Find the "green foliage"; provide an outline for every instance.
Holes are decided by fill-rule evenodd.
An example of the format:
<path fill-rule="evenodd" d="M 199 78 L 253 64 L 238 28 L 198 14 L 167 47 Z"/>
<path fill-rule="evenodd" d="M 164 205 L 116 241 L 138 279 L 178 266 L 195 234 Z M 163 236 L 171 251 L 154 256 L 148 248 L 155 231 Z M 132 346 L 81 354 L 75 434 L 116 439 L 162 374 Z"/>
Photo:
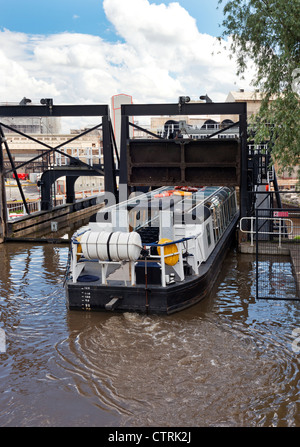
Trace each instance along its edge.
<path fill-rule="evenodd" d="M 223 25 L 225 29 L 223 37 L 228 39 L 231 51 L 236 57 L 238 75 L 242 75 L 252 63 L 255 67 L 255 74 L 252 84 L 254 88 L 259 90 L 262 100 L 259 114 L 254 117 L 252 123 L 257 130 L 255 141 L 258 143 L 266 139 L 272 142 L 272 156 L 282 169 L 291 168 L 300 162 L 300 109 L 299 105 L 300 65 L 300 0 L 219 0 L 219 4 L 225 1 Z"/>

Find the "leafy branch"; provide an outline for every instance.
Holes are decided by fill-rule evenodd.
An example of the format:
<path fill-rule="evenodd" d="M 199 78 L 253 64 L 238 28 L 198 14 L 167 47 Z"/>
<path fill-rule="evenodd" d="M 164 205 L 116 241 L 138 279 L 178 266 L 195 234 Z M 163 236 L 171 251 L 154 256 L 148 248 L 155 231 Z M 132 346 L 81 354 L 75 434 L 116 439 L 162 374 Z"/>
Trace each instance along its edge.
<path fill-rule="evenodd" d="M 246 72 L 250 63 L 255 65 L 256 70 L 252 85 L 259 89 L 262 98 L 259 113 L 250 121 L 256 130 L 255 139 L 257 143 L 267 140 L 271 142 L 273 161 L 277 162 L 281 170 L 290 170 L 300 163 L 300 109 L 299 104 L 300 66 L 300 0 L 219 0 L 219 4 L 225 1 L 223 25 L 225 29 L 223 38 L 229 38 L 231 53 L 236 56 L 237 74 L 241 75 Z M 298 75 L 298 90 L 296 84 Z"/>

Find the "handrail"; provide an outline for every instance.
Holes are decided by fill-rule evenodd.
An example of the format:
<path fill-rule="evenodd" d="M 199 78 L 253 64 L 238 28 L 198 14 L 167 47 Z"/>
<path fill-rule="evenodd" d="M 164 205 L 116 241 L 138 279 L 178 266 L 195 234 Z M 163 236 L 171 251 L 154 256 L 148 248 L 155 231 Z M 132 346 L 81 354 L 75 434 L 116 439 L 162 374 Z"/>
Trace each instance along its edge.
<path fill-rule="evenodd" d="M 185 274 L 184 275 L 183 256 L 183 251 L 182 246 L 184 242 L 191 240 L 196 240 L 203 232 L 198 233 L 198 234 L 188 237 L 176 240 L 169 242 L 161 243 L 147 243 L 143 245 L 146 247 L 162 247 L 161 251 L 159 255 L 151 255 L 152 258 L 156 258 L 160 260 L 161 266 L 161 281 L 162 287 L 166 287 L 165 268 L 165 258 L 170 257 L 175 255 L 179 255 L 179 261 L 178 259 L 179 268 L 176 270 L 181 280 L 184 280 Z M 169 254 L 165 254 L 164 250 L 164 246 L 175 245 L 179 244 L 177 251 Z M 172 267 L 175 268 L 175 266 Z"/>
<path fill-rule="evenodd" d="M 278 232 L 262 231 L 258 231 L 254 230 L 254 226 L 253 224 L 256 219 L 256 217 L 244 217 L 240 219 L 240 223 L 241 221 L 249 219 L 251 222 L 251 229 L 249 230 L 244 230 L 242 229 L 242 225 L 240 225 L 240 230 L 241 232 L 251 234 L 251 245 L 252 247 L 254 245 L 253 240 L 254 242 L 253 235 L 256 234 L 263 234 L 278 235 L 279 237 L 279 247 L 281 247 L 281 236 L 284 235 L 288 235 L 293 233 L 293 222 L 292 220 L 288 218 L 272 217 L 268 217 L 258 216 L 257 219 L 264 220 L 264 221 L 268 220 L 279 221 L 280 223 L 280 231 Z M 289 221 L 290 223 L 290 230 L 288 233 L 287 231 L 281 232 L 282 225 L 281 222 L 284 221 Z"/>
<path fill-rule="evenodd" d="M 181 280 L 184 280 L 183 256 L 182 251 L 181 244 L 186 240 L 191 239 L 193 238 L 185 238 L 180 240 L 174 241 L 167 243 L 159 244 L 153 243 L 145 244 L 146 248 L 148 246 L 160 246 L 161 250 L 159 255 L 153 255 L 150 257 L 155 258 L 156 258 L 160 260 L 161 268 L 161 281 L 162 287 L 166 287 L 166 281 L 165 262 L 165 258 L 170 257 L 175 255 L 179 255 L 179 259 L 178 261 L 179 265 L 179 269 L 177 272 Z M 179 244 L 179 246 L 176 252 L 173 252 L 169 254 L 165 254 L 164 249 L 165 246 L 169 245 L 173 245 L 175 244 Z M 175 267 L 174 265 L 173 268 Z"/>

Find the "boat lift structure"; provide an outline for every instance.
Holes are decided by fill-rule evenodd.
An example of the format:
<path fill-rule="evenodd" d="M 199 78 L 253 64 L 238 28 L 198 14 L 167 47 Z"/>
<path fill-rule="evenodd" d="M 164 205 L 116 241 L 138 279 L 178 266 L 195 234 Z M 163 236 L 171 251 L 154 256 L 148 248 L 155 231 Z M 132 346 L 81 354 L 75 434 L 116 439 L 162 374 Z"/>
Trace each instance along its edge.
<path fill-rule="evenodd" d="M 242 216 L 246 216 L 250 207 L 248 189 L 247 121 L 247 103 L 191 103 L 187 101 L 187 97 L 180 97 L 177 104 L 127 104 L 121 106 L 121 142 L 120 165 L 120 184 L 126 184 L 130 187 L 152 187 L 164 185 L 174 186 L 178 185 L 189 186 L 199 185 L 214 186 L 240 186 L 240 207 Z M 239 128 L 239 139 L 213 139 L 214 136 L 225 131 L 228 127 L 212 133 L 207 138 L 200 140 L 172 139 L 165 139 L 150 132 L 151 139 L 130 139 L 129 126 L 138 127 L 129 121 L 130 116 L 223 115 L 239 115 L 239 121 L 233 124 Z"/>
<path fill-rule="evenodd" d="M 54 153 L 62 155 L 70 159 L 70 163 L 68 167 L 53 166 L 42 173 L 42 177 L 40 182 L 41 190 L 41 211 L 50 211 L 54 208 L 51 202 L 51 192 L 53 184 L 59 177 L 66 176 L 67 196 L 67 201 L 71 203 L 75 202 L 74 186 L 76 179 L 80 176 L 95 176 L 99 175 L 104 177 L 105 189 L 117 194 L 116 178 L 114 164 L 114 154 L 116 150 L 109 114 L 109 107 L 106 105 L 54 105 L 52 99 L 42 99 L 40 105 L 29 105 L 25 103 L 17 105 L 12 105 L 0 106 L 0 117 L 74 117 L 97 116 L 101 122 L 97 125 L 79 134 L 55 147 L 49 145 L 36 139 L 32 135 L 28 135 L 0 121 L 0 136 L 1 140 L 0 161 L 0 240 L 4 240 L 7 234 L 6 200 L 4 179 L 7 174 L 13 173 L 18 185 L 24 208 L 29 216 L 30 213 L 20 181 L 17 174 L 18 170 L 29 164 Z M 63 146 L 98 128 L 101 128 L 103 133 L 103 150 L 104 166 L 100 163 L 91 165 L 62 151 Z M 41 145 L 44 150 L 42 153 L 23 163 L 15 165 L 4 131 L 6 128 Z M 8 156 L 10 164 L 9 168 L 5 170 L 3 155 L 4 149 Z"/>
<path fill-rule="evenodd" d="M 43 172 L 40 183 L 41 189 L 41 211 L 49 211 L 53 209 L 51 201 L 51 189 L 54 182 L 61 176 L 66 176 L 67 202 L 75 202 L 74 185 L 78 176 L 99 175 L 104 177 L 105 192 L 113 194 L 117 201 L 126 200 L 131 191 L 141 188 L 145 190 L 164 185 L 197 185 L 232 186 L 239 187 L 240 207 L 241 217 L 250 216 L 253 211 L 253 200 L 254 183 L 257 179 L 257 164 L 253 155 L 248 149 L 247 136 L 247 103 L 199 103 L 189 102 L 187 97 L 180 97 L 178 103 L 164 104 L 127 104 L 121 106 L 121 140 L 119 153 L 116 144 L 108 105 L 54 105 L 52 99 L 43 100 L 40 105 L 32 105 L 0 106 L 0 117 L 74 117 L 99 116 L 101 122 L 97 125 L 55 147 L 50 146 L 5 124 L 0 121 L 1 142 L 0 167 L 1 186 L 0 191 L 0 237 L 5 235 L 5 197 L 4 176 L 13 171 L 16 178 L 25 209 L 27 205 L 17 174 L 17 170 L 48 154 L 55 153 L 69 157 L 70 163 L 66 166 L 53 166 Z M 211 133 L 205 138 L 196 140 L 179 138 L 165 139 L 159 135 L 142 128 L 131 122 L 129 117 L 146 116 L 185 116 L 235 115 L 239 117 L 238 121 Z M 62 151 L 63 146 L 89 132 L 101 127 L 103 135 L 103 165 L 101 162 L 90 165 Z M 7 128 L 42 145 L 45 152 L 22 164 L 15 166 L 4 131 Z M 130 125 L 150 135 L 148 139 L 130 139 Z M 233 126 L 238 129 L 238 138 L 215 138 L 220 134 L 224 133 Z M 5 149 L 11 165 L 9 169 L 4 170 L 3 155 Z M 123 198 L 122 191 L 127 193 Z"/>

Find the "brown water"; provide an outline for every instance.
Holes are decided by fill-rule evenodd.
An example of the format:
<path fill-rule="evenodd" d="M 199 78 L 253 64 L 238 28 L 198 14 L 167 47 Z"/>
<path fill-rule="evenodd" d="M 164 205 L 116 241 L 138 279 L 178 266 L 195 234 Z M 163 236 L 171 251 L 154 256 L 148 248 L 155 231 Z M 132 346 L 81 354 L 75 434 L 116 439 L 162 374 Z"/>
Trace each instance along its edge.
<path fill-rule="evenodd" d="M 62 246 L 7 243 L 0 245 L 0 330 L 6 334 L 6 352 L 0 353 L 0 426 L 50 426 L 149 427 L 276 426 L 300 427 L 299 382 L 299 336 L 300 316 L 300 303 L 296 301 L 268 301 L 255 299 L 255 259 L 248 255 L 241 255 L 232 250 L 226 261 L 222 272 L 212 293 L 205 301 L 185 311 L 169 317 L 128 314 L 110 314 L 71 312 L 66 309 L 63 283 L 68 247 Z"/>

